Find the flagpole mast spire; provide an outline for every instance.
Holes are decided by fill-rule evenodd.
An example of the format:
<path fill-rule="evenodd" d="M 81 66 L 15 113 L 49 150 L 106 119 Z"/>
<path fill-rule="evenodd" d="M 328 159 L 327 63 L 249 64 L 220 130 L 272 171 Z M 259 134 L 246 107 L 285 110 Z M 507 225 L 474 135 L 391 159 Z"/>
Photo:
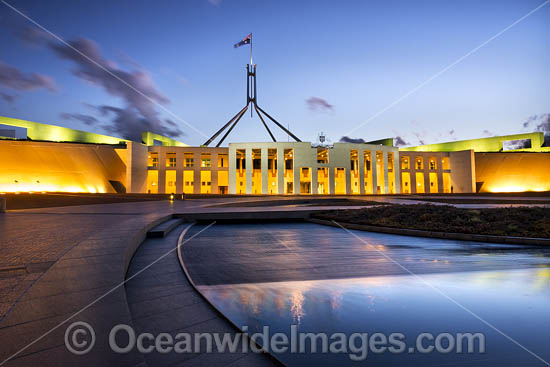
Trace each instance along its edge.
<path fill-rule="evenodd" d="M 250 61 L 251 59 L 250 63 L 252 67 L 253 65 L 253 60 L 252 39 L 252 33 L 250 33 Z"/>

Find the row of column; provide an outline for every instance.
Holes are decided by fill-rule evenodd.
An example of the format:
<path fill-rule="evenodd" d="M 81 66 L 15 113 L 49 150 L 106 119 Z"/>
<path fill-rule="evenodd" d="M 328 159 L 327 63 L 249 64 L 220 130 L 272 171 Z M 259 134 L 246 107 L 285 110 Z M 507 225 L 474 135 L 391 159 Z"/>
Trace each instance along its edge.
<path fill-rule="evenodd" d="M 340 167 L 333 166 L 329 164 L 324 166 L 316 164 L 312 167 L 300 167 L 293 163 L 293 194 L 300 194 L 300 168 L 309 168 L 311 171 L 311 194 L 318 194 L 318 168 L 328 168 L 329 176 L 329 194 L 335 194 L 335 169 Z M 371 155 L 371 174 L 373 194 L 377 194 L 377 161 L 376 154 L 377 150 L 358 150 L 358 158 L 360 189 L 360 194 L 365 194 L 365 187 L 364 183 L 365 171 L 364 152 L 369 151 Z M 284 184 L 284 172 L 285 168 L 284 149 L 277 149 L 277 190 L 278 194 L 284 194 L 285 189 Z M 262 194 L 268 194 L 269 190 L 268 183 L 268 152 L 269 148 L 261 148 L 261 182 Z M 252 156 L 252 152 L 253 148 L 245 148 L 246 180 L 246 194 L 252 194 L 253 161 Z M 397 151 L 394 151 L 393 168 L 395 193 L 400 193 L 399 155 Z M 384 178 L 384 187 L 382 193 L 389 193 L 388 165 L 388 151 L 381 151 L 383 156 Z M 351 195 L 351 168 L 349 164 L 345 167 L 346 193 Z M 229 184 L 230 188 L 236 188 L 236 169 L 229 169 Z M 236 150 L 232 148 L 229 152 L 229 162 L 236 162 Z"/>

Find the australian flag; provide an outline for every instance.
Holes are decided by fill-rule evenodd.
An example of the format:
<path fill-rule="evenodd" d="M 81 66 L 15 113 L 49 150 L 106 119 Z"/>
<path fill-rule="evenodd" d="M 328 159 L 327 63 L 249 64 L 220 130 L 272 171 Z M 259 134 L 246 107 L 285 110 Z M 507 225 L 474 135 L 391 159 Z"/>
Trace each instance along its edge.
<path fill-rule="evenodd" d="M 234 48 L 237 48 L 244 45 L 252 43 L 251 42 L 252 33 L 249 34 L 249 35 L 239 42 L 235 44 L 234 43 Z"/>

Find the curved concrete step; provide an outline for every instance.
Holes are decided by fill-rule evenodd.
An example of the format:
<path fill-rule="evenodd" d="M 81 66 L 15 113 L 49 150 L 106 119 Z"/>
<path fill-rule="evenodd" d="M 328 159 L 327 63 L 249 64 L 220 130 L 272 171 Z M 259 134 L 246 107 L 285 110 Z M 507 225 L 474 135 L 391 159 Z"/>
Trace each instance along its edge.
<path fill-rule="evenodd" d="M 161 238 L 166 236 L 175 228 L 184 222 L 184 218 L 172 218 L 160 224 L 148 231 L 147 236 L 149 238 Z"/>

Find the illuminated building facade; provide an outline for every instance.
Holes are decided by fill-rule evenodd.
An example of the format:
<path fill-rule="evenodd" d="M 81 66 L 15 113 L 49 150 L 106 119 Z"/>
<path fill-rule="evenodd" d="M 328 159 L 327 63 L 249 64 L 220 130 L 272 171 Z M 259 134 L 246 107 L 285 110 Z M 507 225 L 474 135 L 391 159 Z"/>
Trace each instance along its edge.
<path fill-rule="evenodd" d="M 0 192 L 77 192 L 197 194 L 320 195 L 402 194 L 550 191 L 550 148 L 543 145 L 544 137 L 541 132 L 402 148 L 393 147 L 390 139 L 362 144 L 336 143 L 329 145 L 293 142 L 230 143 L 228 147 L 192 147 L 172 139 L 149 132 L 142 133 L 142 143 L 50 125 L 0 117 Z"/>

